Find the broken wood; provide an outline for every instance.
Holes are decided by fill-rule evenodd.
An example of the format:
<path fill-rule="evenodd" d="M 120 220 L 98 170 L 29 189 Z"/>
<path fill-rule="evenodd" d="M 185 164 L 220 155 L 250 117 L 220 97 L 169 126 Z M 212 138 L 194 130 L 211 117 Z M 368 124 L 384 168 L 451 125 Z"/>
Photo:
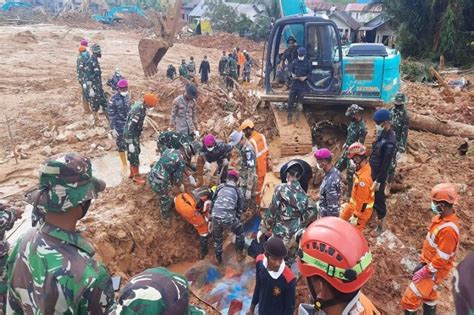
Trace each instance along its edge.
<path fill-rule="evenodd" d="M 15 160 L 16 164 L 18 164 L 18 158 L 16 154 L 17 151 L 16 144 L 13 137 L 10 126 L 9 121 L 7 115 L 5 115 L 5 121 L 7 128 L 9 136 L 11 143 L 13 146 L 13 153 Z"/>
<path fill-rule="evenodd" d="M 415 130 L 423 131 L 427 131 L 432 133 L 437 134 L 448 136 L 456 136 L 465 137 L 470 139 L 474 139 L 474 126 L 453 121 L 446 120 L 442 120 L 435 117 L 431 117 L 410 112 L 408 114 L 410 122 L 409 128 Z"/>
<path fill-rule="evenodd" d="M 435 77 L 439 84 L 443 86 L 448 97 L 449 96 L 453 96 L 454 94 L 452 90 L 447 83 L 436 70 L 432 67 L 430 67 L 429 70 L 431 74 Z"/>

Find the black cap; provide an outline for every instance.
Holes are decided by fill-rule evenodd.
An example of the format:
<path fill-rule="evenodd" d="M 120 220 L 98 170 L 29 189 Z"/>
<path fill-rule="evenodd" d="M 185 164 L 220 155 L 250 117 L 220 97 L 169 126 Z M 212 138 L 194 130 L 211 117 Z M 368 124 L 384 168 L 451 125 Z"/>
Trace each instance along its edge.
<path fill-rule="evenodd" d="M 288 253 L 286 248 L 281 238 L 274 236 L 273 236 L 264 244 L 264 248 L 266 253 L 271 256 L 277 258 L 282 258 L 286 257 Z"/>
<path fill-rule="evenodd" d="M 198 95 L 198 91 L 195 85 L 193 84 L 187 84 L 185 88 L 186 92 L 191 98 L 196 99 Z"/>

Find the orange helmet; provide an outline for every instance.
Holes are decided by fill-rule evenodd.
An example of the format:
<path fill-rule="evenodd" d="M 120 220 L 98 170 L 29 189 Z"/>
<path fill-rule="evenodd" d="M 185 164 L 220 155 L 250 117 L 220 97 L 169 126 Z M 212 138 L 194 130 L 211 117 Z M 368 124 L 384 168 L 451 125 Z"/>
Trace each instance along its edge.
<path fill-rule="evenodd" d="M 369 279 L 373 273 L 372 260 L 372 255 L 369 249 L 367 241 L 358 229 L 348 222 L 336 217 L 325 217 L 315 221 L 304 232 L 299 243 L 297 264 L 300 271 L 305 277 L 319 276 L 323 278 L 333 287 L 337 290 L 343 293 L 351 293 L 361 288 Z"/>
<path fill-rule="evenodd" d="M 438 202 L 444 201 L 450 204 L 453 204 L 457 202 L 459 196 L 455 187 L 454 184 L 448 183 L 440 183 L 442 184 L 435 185 L 432 189 L 430 195 L 431 199 Z"/>
<path fill-rule="evenodd" d="M 80 46 L 79 48 L 79 52 L 81 52 L 81 53 L 86 51 L 88 49 L 84 46 Z"/>
<path fill-rule="evenodd" d="M 355 156 L 353 155 L 366 155 L 366 148 L 363 144 L 359 142 L 356 142 L 349 146 L 349 147 L 347 151 L 348 153 L 348 158 L 351 158 Z"/>
<path fill-rule="evenodd" d="M 144 96 L 143 101 L 144 99 L 144 104 L 150 107 L 153 107 L 157 105 L 158 103 L 158 98 L 155 94 L 151 93 L 146 93 Z"/>
<path fill-rule="evenodd" d="M 254 122 L 252 120 L 248 119 L 247 119 L 245 120 L 244 120 L 240 126 L 240 130 L 242 131 L 248 128 L 253 129 L 254 127 Z"/>

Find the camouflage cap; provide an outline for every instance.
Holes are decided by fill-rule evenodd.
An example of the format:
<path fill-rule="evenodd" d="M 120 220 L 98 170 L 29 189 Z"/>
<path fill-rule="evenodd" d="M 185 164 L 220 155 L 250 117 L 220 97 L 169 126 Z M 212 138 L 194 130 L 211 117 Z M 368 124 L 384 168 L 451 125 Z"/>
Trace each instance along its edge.
<path fill-rule="evenodd" d="M 93 44 L 91 47 L 91 51 L 96 54 L 101 53 L 101 49 L 100 45 L 96 44 Z"/>
<path fill-rule="evenodd" d="M 36 206 L 41 210 L 45 212 L 65 212 L 75 207 L 85 201 L 95 199 L 100 191 L 101 193 L 106 187 L 105 182 L 92 176 L 91 160 L 77 153 L 73 152 L 51 158 L 41 165 L 39 177 L 40 179 L 39 188 L 29 192 L 26 196 L 27 202 Z"/>
<path fill-rule="evenodd" d="M 352 104 L 346 111 L 345 116 L 352 116 L 359 113 L 365 109 L 356 104 Z"/>
<path fill-rule="evenodd" d="M 394 99 L 394 104 L 397 105 L 402 105 L 406 103 L 406 97 L 404 93 L 398 92 L 397 92 Z"/>

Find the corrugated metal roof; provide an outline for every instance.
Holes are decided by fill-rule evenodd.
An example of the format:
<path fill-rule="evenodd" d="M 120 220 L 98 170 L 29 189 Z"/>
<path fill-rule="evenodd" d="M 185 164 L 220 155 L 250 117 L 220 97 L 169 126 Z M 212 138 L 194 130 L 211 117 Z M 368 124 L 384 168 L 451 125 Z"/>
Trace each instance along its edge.
<path fill-rule="evenodd" d="M 331 16 L 335 16 L 337 17 L 346 23 L 350 28 L 354 30 L 358 30 L 360 27 L 361 26 L 360 23 L 353 18 L 347 12 L 343 12 L 335 11 L 329 15 L 329 18 L 333 17 Z"/>
<path fill-rule="evenodd" d="M 360 28 L 360 30 L 369 31 L 378 28 L 387 22 L 389 21 L 385 19 L 385 15 L 384 14 L 380 14 L 368 22 Z"/>

